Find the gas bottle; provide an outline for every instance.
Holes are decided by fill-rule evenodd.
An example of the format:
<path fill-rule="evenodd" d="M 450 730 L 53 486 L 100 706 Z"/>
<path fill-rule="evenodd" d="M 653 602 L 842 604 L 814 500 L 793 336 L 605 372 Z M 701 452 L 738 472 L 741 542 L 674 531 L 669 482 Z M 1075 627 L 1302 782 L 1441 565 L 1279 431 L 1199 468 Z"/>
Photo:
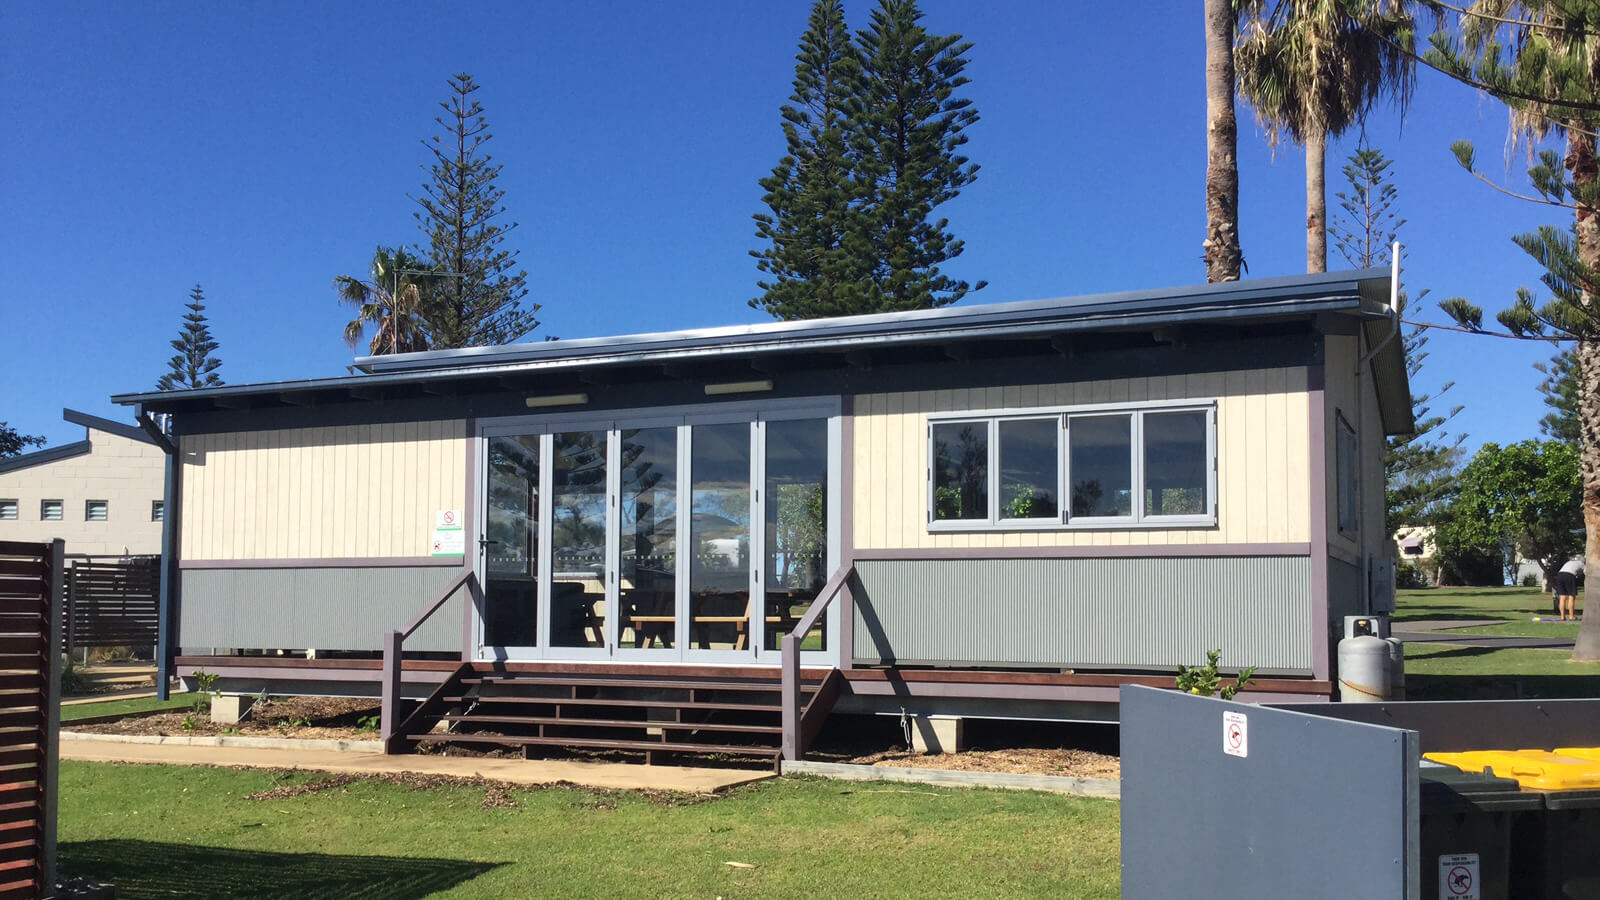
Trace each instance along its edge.
<path fill-rule="evenodd" d="M 1341 640 L 1338 645 L 1337 656 L 1340 700 L 1344 702 L 1383 702 L 1391 699 L 1391 650 L 1388 642 L 1369 633 Z"/>

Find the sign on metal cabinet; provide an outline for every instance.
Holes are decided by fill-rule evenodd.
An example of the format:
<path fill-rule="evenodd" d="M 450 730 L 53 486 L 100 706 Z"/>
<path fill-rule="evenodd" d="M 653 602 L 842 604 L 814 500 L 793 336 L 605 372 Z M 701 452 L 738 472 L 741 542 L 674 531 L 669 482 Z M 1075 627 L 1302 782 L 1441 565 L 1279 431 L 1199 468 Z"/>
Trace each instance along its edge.
<path fill-rule="evenodd" d="M 1248 758 L 1248 722 L 1246 714 L 1229 711 L 1223 713 L 1223 750 L 1225 754 L 1244 758 Z"/>
<path fill-rule="evenodd" d="M 436 510 L 435 525 L 430 543 L 430 552 L 432 556 L 463 556 L 465 552 L 465 533 L 462 526 L 461 514 L 458 509 Z"/>
<path fill-rule="evenodd" d="M 1478 853 L 1443 855 L 1439 857 L 1439 900 L 1480 900 L 1480 858 Z"/>

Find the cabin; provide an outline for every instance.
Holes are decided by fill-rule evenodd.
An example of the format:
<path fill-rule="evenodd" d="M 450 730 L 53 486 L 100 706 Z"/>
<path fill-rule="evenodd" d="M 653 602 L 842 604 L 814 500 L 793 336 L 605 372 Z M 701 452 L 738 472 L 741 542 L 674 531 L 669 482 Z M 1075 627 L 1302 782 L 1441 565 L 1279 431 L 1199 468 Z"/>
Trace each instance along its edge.
<path fill-rule="evenodd" d="M 1224 667 L 1258 666 L 1254 700 L 1330 700 L 1342 618 L 1393 606 L 1394 545 L 1384 526 L 1384 438 L 1414 428 L 1391 272 L 1366 270 L 1047 300 L 360 358 L 352 376 L 115 396 L 161 436 L 168 454 L 161 662 L 181 678 L 204 669 L 224 692 L 383 696 L 384 738 L 395 752 L 431 742 L 618 748 L 648 753 L 754 752 L 799 758 L 829 715 L 897 715 L 941 741 L 965 718 L 1114 721 L 1120 684 L 1172 685 L 1175 668 L 1221 648 Z"/>

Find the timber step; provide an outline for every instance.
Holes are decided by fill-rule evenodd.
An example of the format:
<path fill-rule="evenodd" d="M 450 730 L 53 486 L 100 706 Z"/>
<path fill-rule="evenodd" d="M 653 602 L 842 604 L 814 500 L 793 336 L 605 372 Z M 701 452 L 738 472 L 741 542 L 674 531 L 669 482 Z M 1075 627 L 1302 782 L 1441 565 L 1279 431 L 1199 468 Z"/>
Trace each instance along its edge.
<path fill-rule="evenodd" d="M 637 679 L 602 677 L 598 678 L 533 675 L 479 675 L 464 676 L 459 682 L 464 685 L 479 686 L 490 684 L 507 686 L 595 687 L 643 689 L 776 693 L 782 686 L 776 681 L 705 681 L 678 679 Z M 802 691 L 815 691 L 817 683 L 802 683 Z"/>
<path fill-rule="evenodd" d="M 455 694 L 444 697 L 446 703 L 478 702 L 485 704 L 506 704 L 548 706 L 578 706 L 675 709 L 685 706 L 682 702 L 670 700 L 647 700 L 600 698 L 549 697 L 545 696 L 477 695 Z M 737 712 L 759 712 L 774 713 L 782 711 L 778 703 L 739 703 L 698 701 L 692 706 L 698 710 Z"/>
<path fill-rule="evenodd" d="M 703 675 L 659 675 L 644 668 L 599 672 L 499 671 L 480 665 L 464 664 L 403 722 L 390 742 L 391 752 L 425 744 L 493 745 L 643 752 L 651 762 L 657 753 L 742 755 L 775 759 L 783 737 L 780 677 L 776 670 L 766 677 L 708 671 Z M 819 695 L 823 683 L 814 677 L 800 685 L 803 707 Z"/>
<path fill-rule="evenodd" d="M 459 735 L 430 733 L 413 736 L 413 740 L 430 743 L 457 742 L 519 746 L 546 746 L 588 749 L 604 749 L 695 754 L 714 754 L 770 756 L 776 754 L 776 748 L 753 744 L 743 745 L 735 744 L 723 745 L 695 742 L 675 742 L 640 740 L 630 740 L 492 735 Z"/>
<path fill-rule="evenodd" d="M 781 726 L 726 723 L 637 719 L 606 719 L 576 718 L 557 716 L 501 716 L 470 714 L 452 714 L 439 717 L 444 721 L 478 724 L 551 725 L 562 726 L 613 728 L 624 729 L 695 730 L 758 734 L 781 734 Z"/>

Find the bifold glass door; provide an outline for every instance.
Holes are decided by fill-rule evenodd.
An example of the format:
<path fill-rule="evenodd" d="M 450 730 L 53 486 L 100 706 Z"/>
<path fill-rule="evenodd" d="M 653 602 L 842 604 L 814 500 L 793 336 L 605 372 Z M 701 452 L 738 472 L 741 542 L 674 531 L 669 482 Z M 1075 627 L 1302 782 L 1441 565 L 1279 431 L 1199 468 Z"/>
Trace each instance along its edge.
<path fill-rule="evenodd" d="M 481 568 L 485 590 L 480 636 L 483 656 L 508 659 L 617 658 L 776 662 L 781 636 L 794 628 L 831 572 L 830 524 L 839 514 L 830 479 L 837 447 L 837 419 L 828 414 L 783 418 L 715 414 L 494 424 L 483 431 L 486 461 Z M 827 629 L 818 627 L 803 649 L 828 650 Z"/>

